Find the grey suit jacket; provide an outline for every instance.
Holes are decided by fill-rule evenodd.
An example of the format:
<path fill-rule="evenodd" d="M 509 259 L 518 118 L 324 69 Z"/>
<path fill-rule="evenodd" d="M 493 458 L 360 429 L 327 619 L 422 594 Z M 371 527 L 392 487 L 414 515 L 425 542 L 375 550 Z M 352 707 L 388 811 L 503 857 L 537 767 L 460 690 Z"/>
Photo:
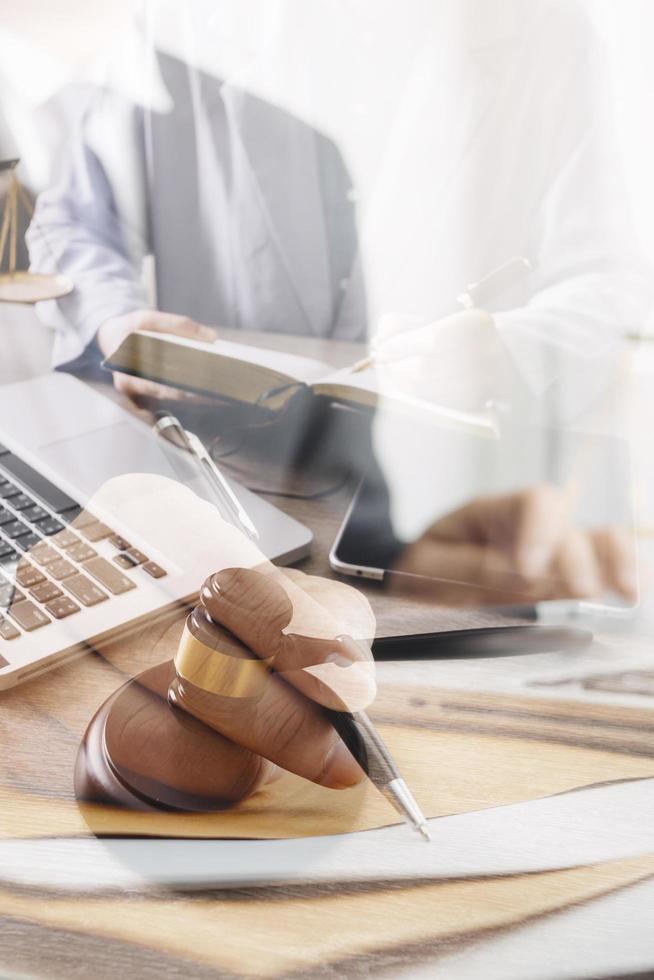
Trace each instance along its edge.
<path fill-rule="evenodd" d="M 385 312 L 415 313 L 433 320 L 455 311 L 457 293 L 515 255 L 526 255 L 535 269 L 529 280 L 503 292 L 489 304 L 499 334 L 533 392 L 540 394 L 556 385 L 574 400 L 603 383 L 615 360 L 615 346 L 627 328 L 639 328 L 649 311 L 652 295 L 649 272 L 640 262 L 629 222 L 602 80 L 602 58 L 583 12 L 573 0 L 439 0 L 457 19 L 457 31 L 430 29 L 417 38 L 388 121 L 389 139 L 377 184 L 356 222 L 348 174 L 335 144 L 304 121 L 241 88 L 160 54 L 156 64 L 169 103 L 139 105 L 115 88 L 101 92 L 86 117 L 61 184 L 40 197 L 30 244 L 35 266 L 56 265 L 76 282 L 74 295 L 42 309 L 42 316 L 60 331 L 56 353 L 60 362 L 77 355 L 107 316 L 152 304 L 139 279 L 143 255 L 155 253 L 158 307 L 212 323 L 243 328 L 357 338 Z M 302 23 L 302 44 L 318 7 L 335 17 L 332 5 L 315 3 Z M 303 0 L 269 2 L 274 9 L 306 10 Z M 254 0 L 223 0 L 217 27 L 227 7 L 249 8 Z M 284 51 L 261 68 L 279 73 Z M 349 5 L 335 5 L 347 22 Z M 245 17 L 245 34 L 255 31 Z"/>
<path fill-rule="evenodd" d="M 356 223 L 350 181 L 340 153 L 332 141 L 289 113 L 165 54 L 158 53 L 158 70 L 173 103 L 167 112 L 135 105 L 114 91 L 101 91 L 93 98 L 57 185 L 40 196 L 29 240 L 33 266 L 65 271 L 76 285 L 73 294 L 58 303 L 41 303 L 40 316 L 59 331 L 56 356 L 59 363 L 77 356 L 108 317 L 154 305 L 141 273 L 145 255 L 155 256 L 156 307 L 210 324 L 252 330 L 361 339 L 366 335 L 363 291 L 351 280 L 357 251 Z"/>

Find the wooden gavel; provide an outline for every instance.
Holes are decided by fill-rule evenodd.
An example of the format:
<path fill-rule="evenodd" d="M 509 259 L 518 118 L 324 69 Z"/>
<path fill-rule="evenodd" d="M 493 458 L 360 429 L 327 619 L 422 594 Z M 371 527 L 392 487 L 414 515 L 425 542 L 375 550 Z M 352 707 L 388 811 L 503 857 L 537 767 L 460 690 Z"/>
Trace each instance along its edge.
<path fill-rule="evenodd" d="M 162 809 L 209 812 L 230 806 L 247 797 L 271 777 L 276 767 L 260 752 L 268 731 L 278 746 L 284 712 L 298 700 L 306 717 L 307 739 L 330 717 L 363 709 L 372 701 L 375 691 L 373 664 L 368 640 L 374 632 L 374 620 L 366 599 L 349 586 L 296 573 L 280 572 L 267 563 L 258 569 L 232 567 L 208 577 L 201 590 L 199 603 L 187 618 L 176 657 L 141 673 L 114 693 L 99 709 L 87 729 L 79 750 L 75 772 L 75 791 L 80 801 L 110 804 L 138 810 Z M 362 757 L 356 739 L 347 745 L 358 759 Z M 328 606 L 347 610 L 343 623 Z"/>

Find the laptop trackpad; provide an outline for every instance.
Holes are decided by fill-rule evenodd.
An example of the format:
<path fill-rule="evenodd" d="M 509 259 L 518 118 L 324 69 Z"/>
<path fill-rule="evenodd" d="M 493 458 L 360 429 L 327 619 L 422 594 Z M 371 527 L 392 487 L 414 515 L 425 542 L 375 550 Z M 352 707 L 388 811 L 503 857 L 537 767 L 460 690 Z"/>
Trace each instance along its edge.
<path fill-rule="evenodd" d="M 161 446 L 161 440 L 128 422 L 124 422 L 91 431 L 44 446 L 39 449 L 39 457 L 80 491 L 86 501 L 112 477 L 133 473 L 152 473 L 183 481 L 187 485 L 196 483 L 197 475 L 192 463 L 183 458 L 181 453 L 175 454 L 175 465 L 171 464 L 170 450 Z"/>

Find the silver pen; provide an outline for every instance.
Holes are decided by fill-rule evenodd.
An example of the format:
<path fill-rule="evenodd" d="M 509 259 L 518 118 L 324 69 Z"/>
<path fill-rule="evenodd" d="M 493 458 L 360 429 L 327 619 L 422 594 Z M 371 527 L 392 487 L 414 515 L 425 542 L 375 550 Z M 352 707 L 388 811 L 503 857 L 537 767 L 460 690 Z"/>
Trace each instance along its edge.
<path fill-rule="evenodd" d="M 168 439 L 172 444 L 187 451 L 196 458 L 205 475 L 214 489 L 219 500 L 230 516 L 234 524 L 242 530 L 253 540 L 258 540 L 259 534 L 256 527 L 198 436 L 184 428 L 176 417 L 166 412 L 159 412 L 153 428 L 156 434 Z"/>
<path fill-rule="evenodd" d="M 353 713 L 324 709 L 326 715 L 354 757 L 373 783 L 408 824 L 428 842 L 431 838 L 426 819 L 413 795 L 399 771 L 387 747 L 367 714 L 361 710 Z"/>

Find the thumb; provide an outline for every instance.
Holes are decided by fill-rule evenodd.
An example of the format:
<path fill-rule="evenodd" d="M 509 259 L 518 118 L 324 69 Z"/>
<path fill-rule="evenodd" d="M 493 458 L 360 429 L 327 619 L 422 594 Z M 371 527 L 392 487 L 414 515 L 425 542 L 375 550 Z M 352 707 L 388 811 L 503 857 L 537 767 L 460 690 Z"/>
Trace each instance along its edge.
<path fill-rule="evenodd" d="M 156 331 L 162 333 L 168 333 L 205 342 L 212 342 L 218 338 L 218 330 L 187 317 L 171 314 L 157 312 L 139 324 L 139 329 Z"/>

